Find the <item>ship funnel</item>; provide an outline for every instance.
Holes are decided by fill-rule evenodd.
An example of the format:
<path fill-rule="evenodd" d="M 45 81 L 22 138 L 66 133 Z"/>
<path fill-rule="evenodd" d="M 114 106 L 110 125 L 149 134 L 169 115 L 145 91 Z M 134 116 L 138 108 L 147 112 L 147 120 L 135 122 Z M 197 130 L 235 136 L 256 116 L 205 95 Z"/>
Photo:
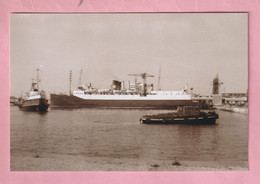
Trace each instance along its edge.
<path fill-rule="evenodd" d="M 121 82 L 116 80 L 113 80 L 112 85 L 112 89 L 115 90 L 121 90 Z"/>

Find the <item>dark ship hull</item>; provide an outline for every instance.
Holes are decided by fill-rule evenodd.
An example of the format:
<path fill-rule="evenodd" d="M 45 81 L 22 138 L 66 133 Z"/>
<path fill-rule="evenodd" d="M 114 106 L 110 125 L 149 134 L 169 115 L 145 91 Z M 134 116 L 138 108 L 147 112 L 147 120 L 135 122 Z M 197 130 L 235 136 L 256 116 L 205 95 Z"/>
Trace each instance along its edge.
<path fill-rule="evenodd" d="M 179 106 L 176 112 L 167 113 L 154 115 L 149 115 L 143 116 L 140 120 L 142 123 L 147 124 L 192 124 L 196 125 L 207 124 L 214 124 L 216 123 L 216 119 L 218 119 L 218 114 L 214 113 L 216 112 L 212 110 L 201 110 L 200 106 L 198 105 L 194 105 L 190 106 Z"/>
<path fill-rule="evenodd" d="M 20 109 L 26 111 L 32 111 L 47 112 L 49 107 L 48 100 L 44 98 L 38 98 L 40 99 L 35 99 L 25 100 L 19 105 Z"/>
<path fill-rule="evenodd" d="M 129 109 L 133 108 L 142 109 L 175 109 L 180 105 L 188 105 L 193 103 L 191 99 L 187 100 L 182 99 L 162 100 L 130 100 L 122 99 L 118 100 L 110 99 L 103 100 L 105 99 L 82 99 L 75 96 L 64 95 L 58 94 L 51 94 L 50 98 L 51 100 L 51 107 L 54 108 L 107 108 L 125 108 Z"/>
<path fill-rule="evenodd" d="M 188 124 L 199 125 L 214 124 L 216 123 L 216 119 L 218 119 L 218 115 L 216 114 L 212 114 L 208 115 L 204 114 L 204 115 L 193 116 L 183 117 L 170 117 L 170 115 L 167 117 L 160 118 L 155 116 L 156 117 L 145 118 L 141 118 L 140 121 L 145 124 Z"/>

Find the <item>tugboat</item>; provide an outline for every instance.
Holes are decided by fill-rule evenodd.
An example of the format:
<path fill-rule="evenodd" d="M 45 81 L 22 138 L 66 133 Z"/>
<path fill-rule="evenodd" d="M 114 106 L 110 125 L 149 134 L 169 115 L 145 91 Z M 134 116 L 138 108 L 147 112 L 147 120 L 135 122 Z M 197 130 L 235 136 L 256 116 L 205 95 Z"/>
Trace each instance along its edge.
<path fill-rule="evenodd" d="M 167 113 L 154 115 L 149 115 L 143 116 L 139 121 L 145 124 L 192 124 L 196 125 L 207 124 L 215 124 L 216 120 L 217 118 L 218 120 L 218 115 L 215 111 L 211 109 L 207 110 L 200 110 L 200 107 L 197 105 L 190 105 L 186 106 L 180 106 L 178 107 L 176 112 Z"/>
<path fill-rule="evenodd" d="M 47 112 L 49 107 L 48 101 L 45 93 L 42 89 L 42 91 L 39 91 L 39 83 L 40 81 L 38 75 L 39 69 L 37 69 L 37 81 L 35 82 L 32 81 L 31 89 L 24 98 L 20 101 L 19 106 L 19 108 L 22 110 L 35 111 L 43 112 Z"/>

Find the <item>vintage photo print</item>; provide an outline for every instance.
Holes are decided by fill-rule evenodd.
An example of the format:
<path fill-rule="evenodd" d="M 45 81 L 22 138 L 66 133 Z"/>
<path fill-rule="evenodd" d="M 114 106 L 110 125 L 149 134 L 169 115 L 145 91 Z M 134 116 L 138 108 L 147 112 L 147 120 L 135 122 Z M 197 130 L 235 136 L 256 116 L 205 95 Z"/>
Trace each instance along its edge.
<path fill-rule="evenodd" d="M 248 170 L 248 13 L 242 13 L 74 13 L 68 14 L 48 13 L 11 13 L 10 18 L 10 145 L 10 171 L 230 171 Z"/>

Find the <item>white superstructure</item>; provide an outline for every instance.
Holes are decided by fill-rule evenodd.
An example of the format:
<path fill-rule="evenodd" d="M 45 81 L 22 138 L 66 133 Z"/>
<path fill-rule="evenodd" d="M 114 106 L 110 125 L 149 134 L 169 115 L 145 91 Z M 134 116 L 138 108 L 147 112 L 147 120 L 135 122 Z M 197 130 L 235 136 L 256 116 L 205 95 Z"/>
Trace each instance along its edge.
<path fill-rule="evenodd" d="M 72 95 L 82 99 L 89 100 L 87 99 L 98 100 L 176 100 L 191 100 L 191 95 L 186 93 L 185 91 L 153 91 L 145 96 L 138 94 L 124 93 L 126 94 L 120 93 L 110 94 L 106 93 L 102 94 L 97 93 L 87 94 L 84 91 L 80 90 L 75 90 Z"/>

